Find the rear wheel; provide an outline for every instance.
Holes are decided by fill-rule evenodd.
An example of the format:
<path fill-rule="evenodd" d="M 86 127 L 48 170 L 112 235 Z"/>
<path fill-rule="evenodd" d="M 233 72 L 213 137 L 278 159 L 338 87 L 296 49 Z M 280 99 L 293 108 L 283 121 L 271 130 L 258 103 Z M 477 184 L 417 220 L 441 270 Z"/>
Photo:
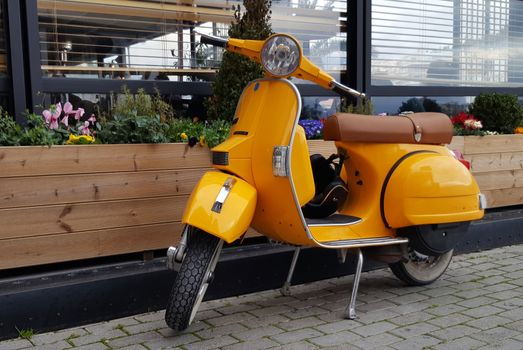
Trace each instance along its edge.
<path fill-rule="evenodd" d="M 207 288 L 213 277 L 214 270 L 223 244 L 223 240 L 197 229 L 193 229 L 189 234 L 185 256 L 182 262 L 167 302 L 165 320 L 168 326 L 174 330 L 181 331 L 185 329 L 191 324 L 202 301 Z"/>
<path fill-rule="evenodd" d="M 408 260 L 404 260 L 394 263 L 389 264 L 389 267 L 396 277 L 408 285 L 417 286 L 429 284 L 435 281 L 445 272 L 451 261 L 453 254 L 453 250 L 437 256 L 430 256 L 424 255 L 410 248 L 409 249 L 409 253 Z"/>

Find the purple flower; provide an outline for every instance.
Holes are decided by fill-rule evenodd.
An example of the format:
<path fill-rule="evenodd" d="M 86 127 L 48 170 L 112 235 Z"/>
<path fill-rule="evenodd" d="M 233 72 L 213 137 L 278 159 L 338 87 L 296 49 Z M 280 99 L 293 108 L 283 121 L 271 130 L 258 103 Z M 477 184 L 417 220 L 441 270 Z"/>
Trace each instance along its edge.
<path fill-rule="evenodd" d="M 80 126 L 79 131 L 84 135 L 90 135 L 91 133 L 89 127 L 90 124 L 89 121 L 85 121 L 84 124 L 85 125 Z"/>
<path fill-rule="evenodd" d="M 320 138 L 322 133 L 323 125 L 321 121 L 313 119 L 309 119 L 305 120 L 301 120 L 299 121 L 299 125 L 300 125 L 304 128 L 306 136 L 307 139 L 318 138 Z"/>

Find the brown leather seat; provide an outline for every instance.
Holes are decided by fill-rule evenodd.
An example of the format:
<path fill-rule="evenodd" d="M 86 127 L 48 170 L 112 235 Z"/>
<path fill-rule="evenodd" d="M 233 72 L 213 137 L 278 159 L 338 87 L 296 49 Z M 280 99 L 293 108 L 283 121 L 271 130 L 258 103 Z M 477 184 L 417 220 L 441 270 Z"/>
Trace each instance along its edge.
<path fill-rule="evenodd" d="M 415 113 L 404 116 L 374 116 L 343 113 L 338 113 L 329 117 L 325 122 L 323 131 L 325 140 L 356 142 L 389 143 L 394 143 L 447 144 L 451 142 L 453 134 L 453 127 L 449 117 L 441 113 L 430 113 Z"/>

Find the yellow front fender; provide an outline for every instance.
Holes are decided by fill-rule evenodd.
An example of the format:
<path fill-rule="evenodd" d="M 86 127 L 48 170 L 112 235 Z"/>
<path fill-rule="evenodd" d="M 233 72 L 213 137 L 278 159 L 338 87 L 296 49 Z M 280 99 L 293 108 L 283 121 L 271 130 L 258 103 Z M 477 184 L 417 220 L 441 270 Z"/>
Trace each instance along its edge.
<path fill-rule="evenodd" d="M 226 173 L 215 171 L 208 171 L 200 180 L 193 191 L 189 199 L 182 219 L 182 223 L 196 227 L 222 239 L 229 243 L 237 239 L 247 230 L 251 223 L 255 210 L 257 198 L 257 193 L 254 187 L 240 178 Z"/>

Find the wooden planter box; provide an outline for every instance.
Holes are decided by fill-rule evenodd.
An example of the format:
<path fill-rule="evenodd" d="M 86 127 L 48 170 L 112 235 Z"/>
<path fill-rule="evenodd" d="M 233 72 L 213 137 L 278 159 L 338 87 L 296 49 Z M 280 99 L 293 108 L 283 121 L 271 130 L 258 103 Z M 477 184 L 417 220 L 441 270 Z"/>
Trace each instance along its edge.
<path fill-rule="evenodd" d="M 182 227 L 180 221 L 188 196 L 204 171 L 211 167 L 209 149 L 196 146 L 190 149 L 184 144 L 141 144 L 137 145 L 95 145 L 36 147 L 0 147 L 0 270 L 11 268 L 146 251 L 165 248 L 178 242 Z M 333 144 L 320 141 L 310 141 L 312 152 L 335 152 Z"/>
<path fill-rule="evenodd" d="M 479 185 L 482 192 L 486 195 L 489 208 L 523 204 L 523 135 L 515 134 L 513 135 L 464 136 L 455 136 L 452 142 L 448 147 L 455 150 L 460 150 L 463 154 L 465 158 L 471 162 L 471 169 Z"/>
<path fill-rule="evenodd" d="M 187 197 L 203 171 L 210 167 L 209 149 L 197 146 L 188 150 L 184 144 L 159 144 L 155 145 L 100 145 L 33 147 L 0 147 L 0 269 L 152 250 L 166 247 L 179 237 L 181 229 L 180 220 Z"/>
<path fill-rule="evenodd" d="M 156 145 L 93 145 L 41 147 L 0 147 L 0 269 L 10 268 L 161 249 L 176 243 L 181 231 L 180 221 L 187 198 L 203 172 L 210 167 L 210 155 L 208 149 L 197 146 L 189 148 L 184 144 L 160 144 Z M 460 150 L 471 163 L 473 172 L 483 193 L 487 195 L 489 207 L 509 206 L 523 203 L 523 135 L 478 136 L 455 137 L 449 148 Z M 332 142 L 308 141 L 312 153 L 330 154 L 336 151 Z"/>

